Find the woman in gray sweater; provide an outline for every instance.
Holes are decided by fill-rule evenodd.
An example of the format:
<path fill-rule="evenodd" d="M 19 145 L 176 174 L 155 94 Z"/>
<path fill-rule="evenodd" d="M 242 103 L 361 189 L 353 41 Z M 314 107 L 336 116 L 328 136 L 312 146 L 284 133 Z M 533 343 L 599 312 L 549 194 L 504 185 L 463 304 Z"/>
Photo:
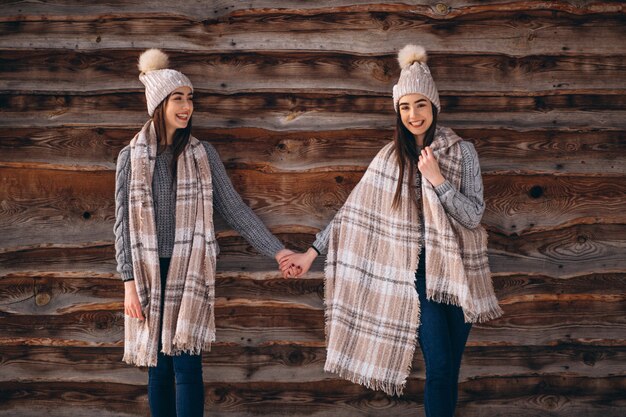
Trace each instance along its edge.
<path fill-rule="evenodd" d="M 215 259 L 219 251 L 213 228 L 213 209 L 220 213 L 224 219 L 261 253 L 277 260 L 290 253 L 268 230 L 236 192 L 214 147 L 191 136 L 193 105 L 193 86 L 184 74 L 168 68 L 167 55 L 155 49 L 144 52 L 139 61 L 140 79 L 145 86 L 150 120 L 118 157 L 116 176 L 116 219 L 114 228 L 117 266 L 125 286 L 125 344 L 124 361 L 139 366 L 149 366 L 148 397 L 152 416 L 202 416 L 204 407 L 201 352 L 215 339 L 214 304 Z"/>

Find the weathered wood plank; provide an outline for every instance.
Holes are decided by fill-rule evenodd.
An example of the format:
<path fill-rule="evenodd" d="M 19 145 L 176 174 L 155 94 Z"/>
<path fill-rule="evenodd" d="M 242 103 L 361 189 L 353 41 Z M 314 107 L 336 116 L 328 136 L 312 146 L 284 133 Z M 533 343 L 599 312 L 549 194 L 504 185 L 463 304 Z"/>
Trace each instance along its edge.
<path fill-rule="evenodd" d="M 377 96 L 353 96 L 329 94 L 268 94 L 241 94 L 227 96 L 207 95 L 198 97 L 193 122 L 194 126 L 204 128 L 259 128 L 278 131 L 292 130 L 303 131 L 320 131 L 350 129 L 391 129 L 396 121 L 390 98 Z M 451 108 L 441 114 L 440 122 L 451 127 L 481 129 L 506 128 L 520 131 L 544 129 L 575 130 L 626 130 L 626 107 L 624 95 L 585 95 L 571 99 L 580 101 L 580 105 L 567 104 L 567 97 L 554 96 L 554 104 L 562 103 L 563 107 L 542 107 L 541 101 L 530 97 L 500 96 L 458 96 L 450 97 Z M 124 127 L 139 126 L 147 120 L 142 93 L 119 93 L 83 96 L 77 95 L 0 95 L 0 104 L 7 109 L 0 121 L 0 127 L 13 128 L 74 126 L 79 127 Z M 243 113 L 240 109 L 256 109 Z M 443 97 L 444 110 L 448 99 Z"/>
<path fill-rule="evenodd" d="M 506 376 L 560 375 L 566 372 L 568 376 L 604 377 L 623 374 L 626 370 L 624 362 L 626 347 L 566 345 L 562 346 L 544 346 L 468 347 L 464 353 L 460 377 L 461 382 L 483 377 Z M 97 347 L 3 346 L 0 355 L 0 382 L 53 382 L 61 384 L 70 381 L 76 382 L 125 383 L 135 385 L 146 384 L 147 376 L 145 370 L 124 364 L 121 360 L 123 347 Z M 206 383 L 230 383 L 271 381 L 280 382 L 312 382 L 334 379 L 334 375 L 323 371 L 326 354 L 325 347 L 307 347 L 291 345 L 277 345 L 269 347 L 218 346 L 203 354 L 203 378 Z M 415 353 L 410 379 L 424 379 L 424 363 L 419 347 Z"/>
<path fill-rule="evenodd" d="M 620 346 L 626 345 L 626 318 L 623 313 L 625 305 L 624 301 L 590 300 L 582 299 L 560 300 L 556 299 L 547 301 L 524 301 L 502 305 L 505 315 L 497 320 L 474 325 L 468 344 L 472 346 L 484 346 L 503 345 L 511 346 L 540 345 L 555 345 L 561 343 L 614 344 Z M 255 301 L 235 300 L 218 305 L 215 310 L 218 344 L 237 344 L 243 346 L 263 346 L 280 343 L 302 344 L 306 346 L 324 346 L 324 314 L 322 310 L 307 306 L 267 301 Z M 0 344 L 14 345 L 19 344 L 70 346 L 120 346 L 123 338 L 123 322 L 122 301 L 94 309 L 73 311 L 61 314 L 24 315 L 0 312 Z"/>
<path fill-rule="evenodd" d="M 395 12 L 404 11 L 417 15 L 437 19 L 450 19 L 461 16 L 500 10 L 510 11 L 549 10 L 581 15 L 614 12 L 623 12 L 624 9 L 620 2 L 608 1 L 601 2 L 593 0 L 565 1 L 520 1 L 484 0 L 478 1 L 450 0 L 443 4 L 426 4 L 422 1 L 404 1 L 400 4 L 373 3 L 369 0 L 349 0 L 317 1 L 313 3 L 304 3 L 300 1 L 281 1 L 278 8 L 274 0 L 254 0 L 243 3 L 238 1 L 218 0 L 211 2 L 211 7 L 193 2 L 185 2 L 175 6 L 170 2 L 159 0 L 148 2 L 139 0 L 127 1 L 109 1 L 106 5 L 94 4 L 87 5 L 79 1 L 46 2 L 22 1 L 7 1 L 6 9 L 0 19 L 2 21 L 25 20 L 43 20 L 43 16 L 48 20 L 66 19 L 70 16 L 74 19 L 89 19 L 125 15 L 182 17 L 191 20 L 215 19 L 231 15 L 257 15 L 281 13 L 295 15 L 307 15 L 323 13 L 357 11 L 380 12 Z"/>
<path fill-rule="evenodd" d="M 276 52 L 190 53 L 170 51 L 170 64 L 190 77 L 196 90 L 204 94 L 228 94 L 264 91 L 283 92 L 296 92 L 325 91 L 389 95 L 400 73 L 395 54 L 364 56 L 324 52 Z M 532 96 L 553 92 L 572 94 L 603 92 L 610 94 L 624 89 L 623 74 L 626 67 L 624 56 L 606 55 L 593 57 L 585 56 L 536 55 L 516 57 L 501 54 L 450 54 L 435 51 L 429 54 L 429 64 L 441 96 L 453 96 L 458 93 L 496 92 Z M 73 51 L 47 50 L 0 50 L 0 92 L 31 92 L 62 94 L 143 91 L 143 85 L 139 82 L 136 61 L 140 52 L 136 50 Z"/>
<path fill-rule="evenodd" d="M 517 132 L 511 129 L 495 130 L 467 130 L 457 132 L 463 137 L 472 139 L 480 158 L 482 173 L 509 173 L 513 171 L 520 173 L 583 173 L 587 175 L 607 174 L 626 175 L 626 134 L 622 132 L 527 132 Z"/>
<path fill-rule="evenodd" d="M 516 274 L 541 275 L 565 278 L 597 273 L 620 273 L 626 271 L 626 263 L 623 254 L 626 243 L 626 225 L 580 225 L 554 231 L 533 233 L 520 236 L 508 236 L 491 231 L 489 242 L 490 265 L 493 273 L 498 276 Z M 93 245 L 87 243 L 83 245 L 45 245 L 31 249 L 15 250 L 4 248 L 0 253 L 0 275 L 8 277 L 111 277 L 116 276 L 113 244 Z M 218 275 L 225 277 L 245 277 L 255 279 L 278 278 L 275 261 L 256 255 L 252 248 L 240 237 L 229 236 L 218 239 L 222 251 L 218 263 Z M 280 239 L 290 247 L 304 250 L 314 239 L 315 228 L 297 233 L 278 231 Z M 324 257 L 318 257 L 311 272 L 311 277 L 321 277 Z"/>
<path fill-rule="evenodd" d="M 0 282 L 0 312 L 12 314 L 28 315 L 61 314 L 102 309 L 119 310 L 123 299 L 123 291 L 122 282 L 115 278 L 29 277 L 4 277 Z M 494 279 L 494 286 L 500 303 L 506 305 L 522 302 L 564 302 L 580 300 L 615 302 L 626 302 L 626 294 L 622 290 L 626 284 L 626 274 L 592 274 L 568 279 L 539 276 L 516 275 L 506 276 L 499 276 Z M 323 278 L 315 276 L 304 279 L 288 279 L 269 277 L 258 279 L 243 277 L 217 275 L 216 284 L 216 306 L 244 305 L 266 302 L 273 306 L 280 305 L 323 310 Z"/>
<path fill-rule="evenodd" d="M 388 415 L 391 411 L 394 416 L 413 416 L 422 409 L 423 381 L 410 380 L 404 397 L 390 397 L 344 380 L 332 380 L 322 383 L 287 383 L 279 382 L 230 384 L 218 383 L 205 384 L 205 411 L 214 416 L 255 416 L 261 414 L 280 416 L 306 415 L 316 417 L 344 415 L 357 416 Z M 485 409 L 495 416 L 551 416 L 592 415 L 600 411 L 606 417 L 621 416 L 621 409 L 626 403 L 621 394 L 626 387 L 626 376 L 613 376 L 600 379 L 583 377 L 566 378 L 559 376 L 529 376 L 512 379 L 493 377 L 467 381 L 460 384 L 459 413 L 467 417 L 484 416 Z M 126 384 L 106 384 L 69 382 L 60 386 L 46 383 L 0 383 L 3 401 L 0 406 L 0 415 L 7 416 L 23 411 L 24 402 L 38 404 L 27 409 L 40 411 L 52 416 L 75 416 L 93 413 L 104 416 L 146 415 L 147 411 L 146 387 Z"/>
<path fill-rule="evenodd" d="M 489 175 L 483 178 L 486 209 L 482 223 L 507 234 L 522 234 L 530 231 L 549 230 L 570 225 L 583 223 L 594 224 L 600 221 L 604 223 L 626 223 L 626 213 L 624 213 L 624 196 L 626 196 L 626 177 L 618 177 L 607 180 L 598 178 L 578 177 L 554 177 L 541 175 L 515 176 Z"/>
<path fill-rule="evenodd" d="M 377 152 L 390 141 L 393 134 L 392 130 L 356 130 L 293 132 L 279 132 L 253 128 L 235 129 L 199 129 L 194 129 L 194 135 L 213 144 L 228 168 L 248 168 L 266 172 L 285 171 L 313 172 L 318 171 L 337 171 L 353 167 L 367 167 Z M 487 130 L 458 129 L 456 133 L 474 143 L 478 153 L 483 174 L 520 174 L 547 173 L 560 175 L 581 174 L 595 176 L 626 175 L 626 131 L 597 131 L 581 132 L 545 131 L 517 132 L 509 129 Z M 136 133 L 137 128 L 127 129 L 79 128 L 35 128 L 0 130 L 0 166 L 73 170 L 114 170 L 117 155 Z"/>
<path fill-rule="evenodd" d="M 390 115 L 395 118 L 395 113 L 388 93 L 384 95 L 356 94 L 347 95 L 334 92 L 319 93 L 313 92 L 299 93 L 265 92 L 241 93 L 228 95 L 216 94 L 204 94 L 200 93 L 194 95 L 195 116 L 209 112 L 224 116 L 241 116 L 241 109 L 255 108 L 255 112 L 259 115 L 278 112 L 290 112 L 295 113 L 312 111 L 334 113 L 353 112 Z M 440 97 L 444 113 L 473 113 L 479 106 L 481 112 L 547 112 L 563 110 L 574 111 L 626 111 L 626 100 L 620 90 L 608 92 L 581 94 L 552 94 L 543 92 L 536 95 L 505 95 L 497 92 L 457 93 L 453 95 L 444 95 Z M 1 94 L 0 101 L 8 117 L 13 113 L 38 114 L 67 114 L 98 111 L 105 113 L 146 113 L 144 94 L 143 92 L 101 93 L 86 95 L 63 94 L 59 95 L 43 94 Z"/>
<path fill-rule="evenodd" d="M 378 12 L 318 13 L 306 16 L 283 14 L 230 16 L 226 18 L 198 21 L 177 17 L 136 17 L 129 15 L 102 16 L 85 21 L 70 16 L 58 22 L 46 19 L 0 22 L 0 49 L 78 49 L 85 50 L 147 48 L 154 47 L 154 31 L 170 34 L 159 43 L 164 49 L 222 52 L 226 51 L 293 50 L 349 51 L 364 54 L 392 53 L 411 39 L 418 39 L 431 50 L 451 52 L 501 53 L 516 56 L 532 54 L 550 54 L 560 50 L 564 53 L 601 55 L 626 53 L 626 45 L 621 41 L 626 35 L 623 13 L 605 13 L 601 15 L 575 15 L 544 10 L 518 12 L 487 12 L 451 20 L 437 20 L 407 12 Z M 355 29 L 359 29 L 359 35 L 355 37 Z"/>
<path fill-rule="evenodd" d="M 0 190 L 3 236 L 1 250 L 16 250 L 51 244 L 71 245 L 108 243 L 113 241 L 114 205 L 114 173 L 110 171 L 64 171 L 41 169 L 0 168 L 4 187 Z M 601 177 L 484 175 L 487 210 L 482 223 L 492 230 L 509 235 L 557 229 L 565 226 L 588 223 L 626 223 L 626 214 L 623 209 L 623 197 L 626 193 L 626 177 L 612 177 L 607 180 Z M 235 187 L 253 209 L 270 228 L 294 225 L 307 228 L 324 228 L 345 200 L 362 175 L 362 167 L 353 171 L 321 172 L 266 173 L 248 169 L 232 169 L 229 173 Z M 229 228 L 220 220 L 217 231 Z M 31 234 L 24 234 L 25 230 L 38 231 Z"/>
<path fill-rule="evenodd" d="M 121 280 L 106 278 L 5 278 L 0 281 L 0 312 L 21 315 L 61 314 L 102 309 L 118 310 L 123 302 L 124 292 Z M 267 302 L 271 305 L 287 304 L 304 308 L 323 309 L 323 288 L 321 279 L 257 279 L 226 277 L 219 277 L 216 281 L 216 306 L 229 306 L 235 304 L 250 304 Z"/>
<path fill-rule="evenodd" d="M 116 272 L 115 250 L 112 243 L 101 245 L 83 244 L 79 245 L 44 245 L 38 248 L 13 251 L 9 250 L 0 250 L 0 277 L 7 278 L 28 278 L 35 277 L 66 278 L 109 278 L 118 280 L 119 276 Z M 276 261 L 259 255 L 242 237 L 232 236 L 228 233 L 218 239 L 222 251 L 217 261 L 217 278 L 223 278 L 274 279 L 279 277 Z M 304 250 L 313 238 L 314 230 L 309 230 L 306 234 L 290 232 L 283 232 L 279 229 L 274 232 L 279 239 L 289 247 Z M 314 264 L 317 269 L 321 270 L 324 262 L 319 258 Z"/>
<path fill-rule="evenodd" d="M 531 233 L 520 236 L 507 236 L 497 233 L 489 233 L 489 257 L 492 273 L 498 274 L 513 270 L 529 274 L 567 277 L 598 272 L 619 272 L 625 270 L 624 258 L 623 254 L 626 247 L 623 238 L 626 234 L 626 226 L 622 225 L 580 225 L 548 232 Z"/>

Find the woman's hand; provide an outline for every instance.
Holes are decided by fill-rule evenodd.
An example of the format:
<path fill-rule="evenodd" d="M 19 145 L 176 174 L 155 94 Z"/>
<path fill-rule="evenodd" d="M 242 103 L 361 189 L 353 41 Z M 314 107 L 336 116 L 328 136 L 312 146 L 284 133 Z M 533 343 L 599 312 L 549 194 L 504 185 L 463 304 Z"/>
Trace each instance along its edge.
<path fill-rule="evenodd" d="M 276 253 L 275 258 L 278 263 L 281 272 L 284 278 L 295 277 L 297 273 L 296 269 L 288 264 L 287 260 L 291 255 L 296 254 L 292 251 L 287 249 L 283 249 Z"/>
<path fill-rule="evenodd" d="M 436 187 L 446 181 L 445 180 L 440 171 L 437 159 L 435 157 L 431 148 L 426 146 L 422 151 L 418 159 L 418 168 L 423 178 L 427 179 L 434 187 Z"/>
<path fill-rule="evenodd" d="M 125 291 L 124 304 L 124 313 L 130 317 L 139 319 L 144 321 L 144 319 L 136 288 L 135 283 L 133 280 L 124 282 Z"/>
<path fill-rule="evenodd" d="M 286 268 L 291 268 L 292 271 L 295 271 L 295 275 L 290 275 L 297 278 L 301 277 L 308 272 L 314 260 L 318 255 L 316 251 L 312 248 L 309 248 L 306 252 L 302 253 L 295 253 L 288 256 L 284 258 L 281 262 L 281 270 L 284 266 Z"/>

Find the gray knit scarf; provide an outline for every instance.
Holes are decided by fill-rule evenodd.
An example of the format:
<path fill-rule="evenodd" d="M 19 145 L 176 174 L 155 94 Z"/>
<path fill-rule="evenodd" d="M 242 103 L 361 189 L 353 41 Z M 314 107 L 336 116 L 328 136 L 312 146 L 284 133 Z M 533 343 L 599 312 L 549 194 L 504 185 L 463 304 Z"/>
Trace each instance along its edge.
<path fill-rule="evenodd" d="M 485 228 L 467 229 L 446 213 L 431 183 L 422 181 L 421 191 L 425 229 L 421 227 L 418 215 L 418 205 L 410 199 L 408 172 L 403 180 L 402 200 L 398 210 L 392 209 L 398 174 L 394 144 L 390 143 L 379 152 L 332 222 L 325 272 L 325 287 L 327 356 L 325 369 L 349 380 L 391 394 L 401 395 L 409 373 L 416 344 L 420 315 L 419 300 L 414 285 L 422 232 L 426 248 L 426 283 L 428 299 L 461 306 L 467 322 L 480 322 L 499 317 L 502 313 L 493 290 L 487 256 L 487 236 Z M 431 146 L 444 176 L 459 190 L 462 178 L 462 156 L 459 137 L 450 129 L 439 127 Z"/>
<path fill-rule="evenodd" d="M 130 143 L 131 177 L 129 195 L 129 218 L 132 260 L 135 283 L 145 321 L 125 316 L 125 338 L 124 361 L 138 366 L 156 366 L 160 333 L 162 352 L 169 355 L 176 355 L 183 352 L 198 354 L 215 340 L 214 308 L 216 252 L 216 243 L 213 225 L 212 182 L 208 156 L 200 141 L 193 137 L 177 160 L 175 242 L 165 288 L 161 288 L 156 229 L 153 206 L 152 181 L 156 159 L 157 143 L 153 122 L 148 122 Z M 165 291 L 164 302 L 161 307 L 161 291 Z M 160 330 L 161 311 L 163 315 Z"/>

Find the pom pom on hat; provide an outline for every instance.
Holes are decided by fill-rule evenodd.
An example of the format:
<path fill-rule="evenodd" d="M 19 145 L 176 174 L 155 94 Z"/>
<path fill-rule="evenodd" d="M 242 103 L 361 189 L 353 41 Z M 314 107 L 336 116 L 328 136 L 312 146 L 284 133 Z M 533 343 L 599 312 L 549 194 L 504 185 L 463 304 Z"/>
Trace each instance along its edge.
<path fill-rule="evenodd" d="M 427 55 L 425 50 L 422 46 L 412 45 L 407 45 L 401 49 L 398 54 L 398 60 L 401 69 L 408 69 L 414 62 L 426 63 L 427 59 Z"/>
<path fill-rule="evenodd" d="M 153 48 L 147 50 L 140 55 L 138 62 L 138 68 L 141 73 L 146 73 L 152 71 L 164 69 L 168 68 L 169 62 L 168 57 L 165 53 L 158 49 Z"/>

